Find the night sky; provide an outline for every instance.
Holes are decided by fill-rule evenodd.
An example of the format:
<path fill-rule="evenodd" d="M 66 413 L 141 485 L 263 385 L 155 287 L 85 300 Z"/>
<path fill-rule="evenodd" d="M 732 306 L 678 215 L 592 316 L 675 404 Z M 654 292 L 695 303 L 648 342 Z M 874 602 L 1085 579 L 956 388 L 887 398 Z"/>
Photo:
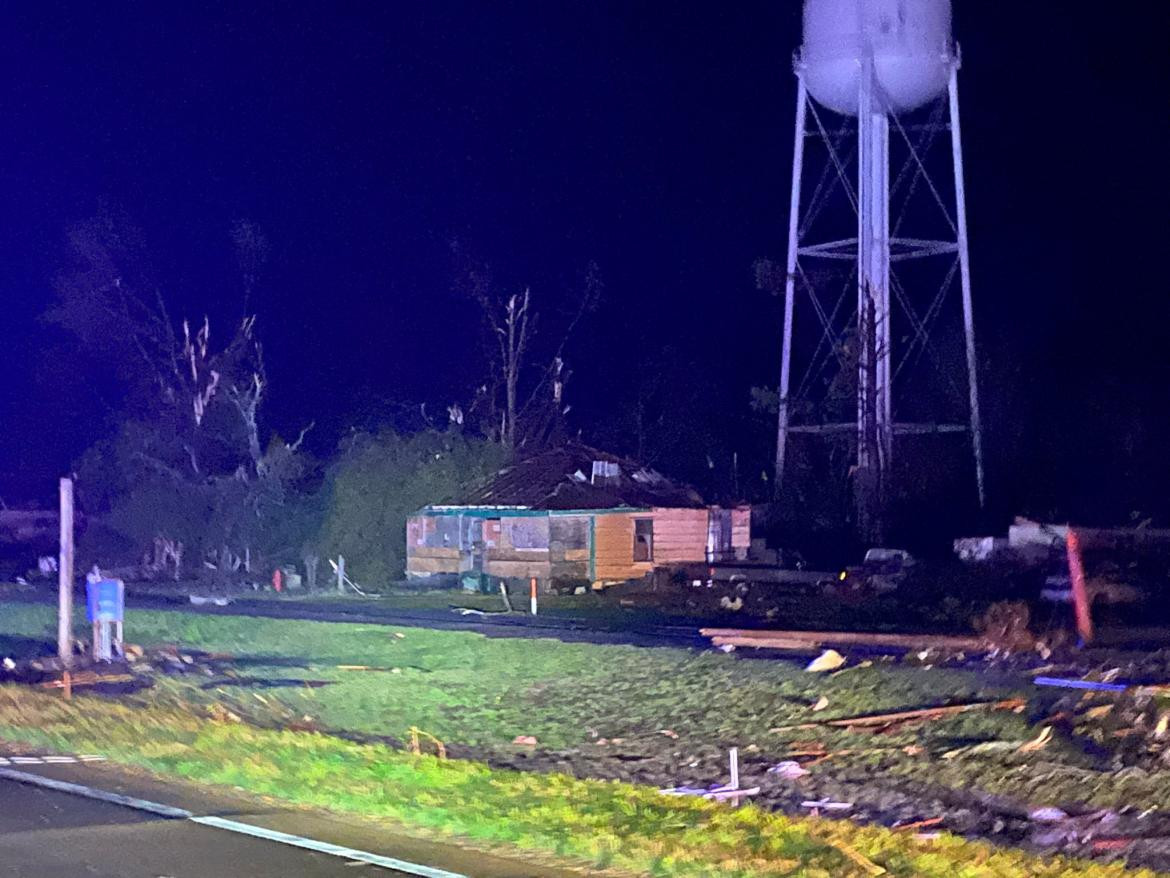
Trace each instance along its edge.
<path fill-rule="evenodd" d="M 346 430 L 424 401 L 438 415 L 482 381 L 478 316 L 453 290 L 449 243 L 456 238 L 490 263 L 504 287 L 530 287 L 550 327 L 593 260 L 605 281 L 605 299 L 569 346 L 571 425 L 587 440 L 631 453 L 630 403 L 647 386 L 668 401 L 671 423 L 644 452 L 661 468 L 702 482 L 709 457 L 721 468 L 737 452 L 747 469 L 765 464 L 774 437 L 748 410 L 749 387 L 777 382 L 780 303 L 753 285 L 752 260 L 784 255 L 795 85 L 790 58 L 800 36 L 798 1 L 728 4 L 557 3 L 173 4 L 30 5 L 8 13 L 0 34 L 0 104 L 6 137 L 0 152 L 0 292 L 7 307 L 0 413 L 0 498 L 52 502 L 53 479 L 109 427 L 118 401 L 97 380 L 93 360 L 41 319 L 66 258 L 65 231 L 106 203 L 119 206 L 145 230 L 175 315 L 210 316 L 222 339 L 241 306 L 227 230 L 240 217 L 260 224 L 272 246 L 256 305 L 272 385 L 267 424 L 287 436 L 314 419 L 313 450 L 326 455 Z M 975 304 L 988 418 L 994 509 L 1104 519 L 1167 511 L 1170 354 L 1165 279 L 1170 12 L 1164 3 L 1121 2 L 1104 19 L 1052 1 L 1006 4 L 957 0 Z"/>

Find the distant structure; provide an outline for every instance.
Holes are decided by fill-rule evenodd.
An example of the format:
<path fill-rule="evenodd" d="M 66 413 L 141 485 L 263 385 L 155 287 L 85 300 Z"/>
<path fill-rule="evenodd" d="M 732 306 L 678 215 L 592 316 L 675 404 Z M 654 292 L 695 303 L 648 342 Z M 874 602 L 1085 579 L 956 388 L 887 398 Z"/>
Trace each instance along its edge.
<path fill-rule="evenodd" d="M 695 490 L 641 464 L 575 442 L 514 463 L 452 504 L 426 506 L 407 521 L 407 578 L 478 584 L 537 580 L 542 589 L 572 590 L 579 584 L 599 589 L 611 584 L 638 579 L 662 567 L 746 559 L 750 543 L 750 507 L 723 508 L 707 505 Z"/>
<path fill-rule="evenodd" d="M 963 433 L 974 459 L 975 488 L 981 506 L 985 496 L 957 83 L 960 56 L 951 36 L 950 0 L 804 0 L 803 45 L 793 60 L 798 83 L 786 270 L 776 463 L 776 490 L 783 487 L 794 434 L 856 440 L 856 464 L 852 471 L 857 526 L 863 538 L 880 543 L 885 529 L 887 491 L 898 436 Z M 950 154 L 940 163 L 931 146 L 949 129 Z M 961 309 L 954 307 L 956 273 Z M 793 336 L 798 311 L 802 324 Z M 794 364 L 801 368 L 794 386 Z"/>

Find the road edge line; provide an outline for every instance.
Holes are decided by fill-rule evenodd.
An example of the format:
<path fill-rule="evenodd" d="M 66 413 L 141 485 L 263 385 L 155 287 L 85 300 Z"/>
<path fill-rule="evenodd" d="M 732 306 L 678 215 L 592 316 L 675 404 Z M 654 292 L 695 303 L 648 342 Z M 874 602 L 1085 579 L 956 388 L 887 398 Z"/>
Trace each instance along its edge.
<path fill-rule="evenodd" d="M 193 812 L 121 794 L 109 792 L 83 785 L 7 768 L 0 768 L 0 779 L 6 779 L 29 785 L 33 785 L 152 813 L 170 819 L 189 819 L 194 817 Z"/>
<path fill-rule="evenodd" d="M 461 874 L 397 859 L 283 832 L 214 816 L 194 816 L 189 819 L 198 824 L 247 835 L 274 842 L 332 855 L 350 860 L 363 862 L 426 878 L 469 878 Z"/>

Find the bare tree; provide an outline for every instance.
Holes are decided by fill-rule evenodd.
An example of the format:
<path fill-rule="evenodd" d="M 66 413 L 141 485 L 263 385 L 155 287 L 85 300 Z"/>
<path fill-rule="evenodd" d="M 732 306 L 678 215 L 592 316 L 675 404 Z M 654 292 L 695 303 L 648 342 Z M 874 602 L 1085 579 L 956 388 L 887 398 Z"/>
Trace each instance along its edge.
<path fill-rule="evenodd" d="M 548 357 L 543 368 L 534 369 L 534 347 L 539 321 L 530 287 L 519 293 L 504 294 L 496 287 L 489 267 L 471 258 L 462 246 L 456 243 L 451 246 L 456 260 L 456 288 L 479 306 L 487 341 L 488 377 L 472 407 L 485 412 L 489 435 L 498 439 L 510 452 L 526 445 L 542 445 L 557 436 L 569 407 L 565 400 L 565 389 L 570 376 L 564 357 L 566 347 L 581 322 L 599 303 L 603 289 L 599 270 L 595 263 L 590 263 L 580 290 L 572 298 L 573 308 L 561 322 L 555 345 L 543 348 Z"/>
<path fill-rule="evenodd" d="M 104 362 L 115 363 L 128 392 L 121 436 L 126 454 L 142 469 L 168 482 L 178 505 L 211 510 L 201 526 L 219 530 L 214 544 L 219 555 L 247 558 L 264 515 L 285 503 L 285 486 L 298 470 L 296 455 L 308 428 L 292 443 L 272 442 L 265 448 L 259 414 L 268 387 L 255 315 L 244 316 L 221 346 L 214 343 L 212 321 L 205 315 L 200 324 L 173 321 L 162 288 L 154 279 L 140 234 L 123 217 L 108 212 L 73 229 L 69 237 L 75 264 L 57 278 L 58 303 L 47 317 L 73 333 Z M 257 228 L 239 223 L 232 234 L 239 256 L 246 296 L 254 286 L 266 245 Z M 170 526 L 166 515 L 158 516 L 156 539 L 180 546 L 180 535 L 165 529 L 186 530 L 181 539 L 192 540 L 192 515 L 184 519 L 177 509 Z M 127 343 L 134 357 L 125 357 Z M 208 544 L 209 531 L 199 541 Z"/>

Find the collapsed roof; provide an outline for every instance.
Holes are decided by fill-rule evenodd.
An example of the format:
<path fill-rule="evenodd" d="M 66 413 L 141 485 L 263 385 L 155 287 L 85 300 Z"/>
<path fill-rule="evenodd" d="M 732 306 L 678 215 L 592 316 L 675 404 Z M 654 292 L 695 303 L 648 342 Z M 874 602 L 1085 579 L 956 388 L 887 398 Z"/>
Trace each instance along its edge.
<path fill-rule="evenodd" d="M 504 468 L 491 479 L 463 496 L 453 506 L 519 507 L 546 510 L 670 507 L 675 508 L 701 508 L 706 504 L 694 488 L 671 480 L 656 471 L 637 462 L 577 443 L 541 453 Z"/>

